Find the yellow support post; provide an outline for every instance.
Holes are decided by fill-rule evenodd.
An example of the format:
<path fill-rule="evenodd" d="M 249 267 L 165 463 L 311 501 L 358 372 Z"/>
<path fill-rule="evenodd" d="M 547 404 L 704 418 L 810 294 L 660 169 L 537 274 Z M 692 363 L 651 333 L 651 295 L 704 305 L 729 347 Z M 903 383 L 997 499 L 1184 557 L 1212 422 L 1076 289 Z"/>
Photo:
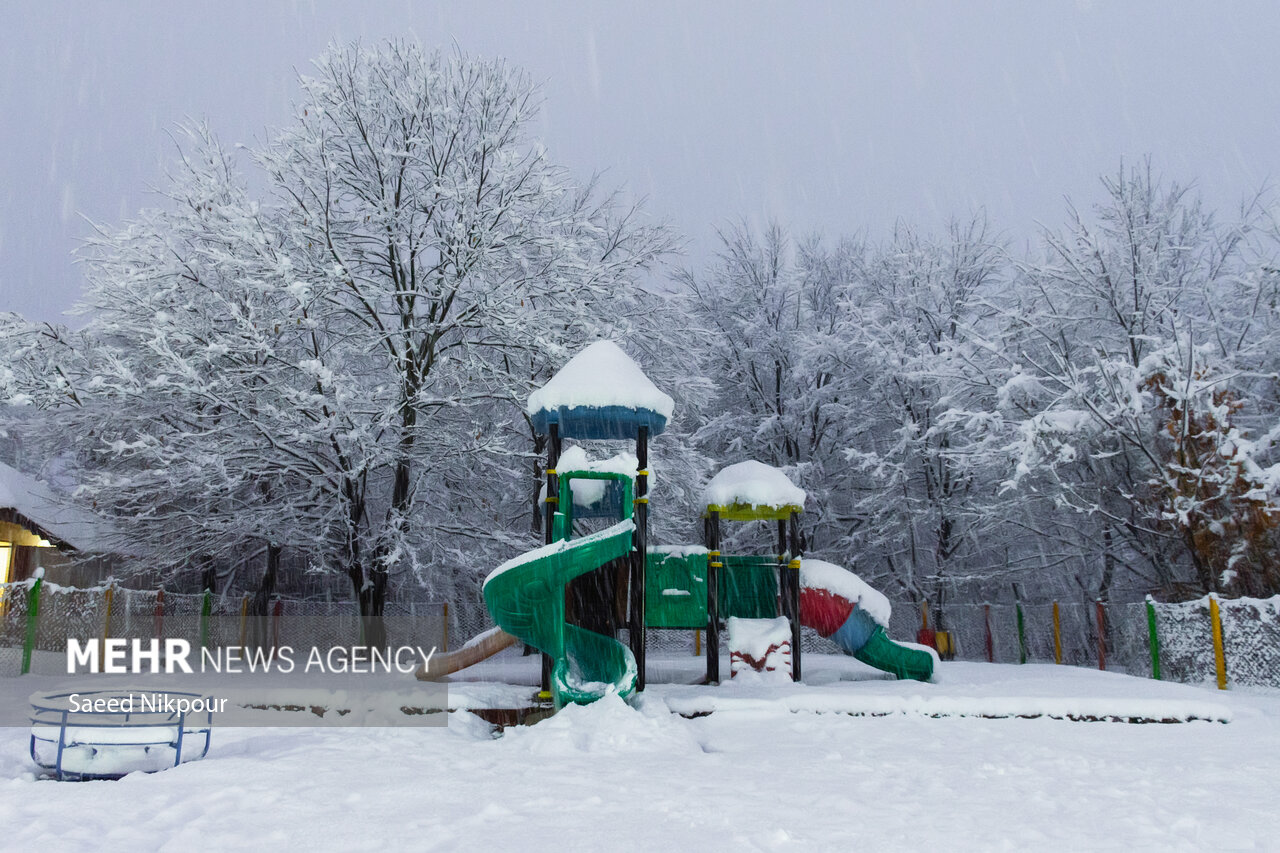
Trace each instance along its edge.
<path fill-rule="evenodd" d="M 249 596 L 246 592 L 242 597 L 242 602 L 240 612 L 239 644 L 242 654 L 246 648 L 247 632 L 247 620 L 249 600 Z"/>
<path fill-rule="evenodd" d="M 1055 657 L 1055 664 L 1062 665 L 1062 652 L 1060 626 L 1059 604 L 1055 601 L 1052 608 L 1052 615 Z"/>
<path fill-rule="evenodd" d="M 702 635 L 701 630 L 695 628 L 694 633 L 695 646 L 694 655 L 696 657 L 700 657 L 702 653 L 701 648 L 701 643 Z"/>
<path fill-rule="evenodd" d="M 922 629 L 926 631 L 929 629 L 929 612 L 927 600 L 923 600 L 921 605 L 922 613 Z"/>
<path fill-rule="evenodd" d="M 108 637 L 112 612 L 113 594 L 113 587 L 109 585 L 106 589 L 104 594 L 105 604 L 105 615 L 101 633 L 99 640 L 99 672 L 103 671 L 102 667 L 105 665 L 106 655 L 106 641 Z"/>
<path fill-rule="evenodd" d="M 1211 625 L 1214 650 L 1217 688 L 1224 691 L 1227 687 L 1227 680 L 1221 618 L 1221 613 L 1216 594 L 1209 595 Z"/>

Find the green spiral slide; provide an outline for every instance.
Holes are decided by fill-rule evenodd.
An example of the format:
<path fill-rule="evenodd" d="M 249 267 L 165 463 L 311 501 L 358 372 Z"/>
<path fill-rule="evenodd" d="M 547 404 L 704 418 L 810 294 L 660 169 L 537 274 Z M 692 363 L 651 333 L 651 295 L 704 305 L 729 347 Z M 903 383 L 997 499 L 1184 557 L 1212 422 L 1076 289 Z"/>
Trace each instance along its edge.
<path fill-rule="evenodd" d="M 506 562 L 487 577 L 484 587 L 485 603 L 498 627 L 552 657 L 552 687 L 557 708 L 569 703 L 586 704 L 613 690 L 626 698 L 635 692 L 637 669 L 631 650 L 615 639 L 565 623 L 565 587 L 570 581 L 632 552 L 634 521 L 629 518 L 583 538 L 557 541 Z"/>

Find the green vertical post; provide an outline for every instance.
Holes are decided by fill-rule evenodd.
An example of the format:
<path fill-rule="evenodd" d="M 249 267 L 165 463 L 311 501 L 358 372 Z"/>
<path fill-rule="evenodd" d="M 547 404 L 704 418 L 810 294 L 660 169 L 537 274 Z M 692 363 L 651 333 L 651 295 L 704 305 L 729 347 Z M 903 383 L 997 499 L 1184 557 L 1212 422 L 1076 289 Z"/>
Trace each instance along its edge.
<path fill-rule="evenodd" d="M 1016 605 L 1016 618 L 1019 648 L 1019 663 L 1024 665 L 1027 661 L 1027 649 L 1025 637 L 1025 627 L 1023 610 L 1019 601 Z"/>
<path fill-rule="evenodd" d="M 1152 679 L 1161 680 L 1160 659 L 1160 648 L 1154 602 L 1149 594 L 1146 598 L 1146 605 L 1151 661 Z"/>
<path fill-rule="evenodd" d="M 32 654 L 35 644 L 38 624 L 40 599 L 43 582 L 42 576 L 37 578 L 28 593 L 27 621 L 23 649 L 21 674 L 28 674 L 30 671 Z"/>
<path fill-rule="evenodd" d="M 209 626 L 211 613 L 212 593 L 207 587 L 203 594 L 203 599 L 201 612 L 200 631 L 200 641 L 202 650 L 209 646 Z"/>

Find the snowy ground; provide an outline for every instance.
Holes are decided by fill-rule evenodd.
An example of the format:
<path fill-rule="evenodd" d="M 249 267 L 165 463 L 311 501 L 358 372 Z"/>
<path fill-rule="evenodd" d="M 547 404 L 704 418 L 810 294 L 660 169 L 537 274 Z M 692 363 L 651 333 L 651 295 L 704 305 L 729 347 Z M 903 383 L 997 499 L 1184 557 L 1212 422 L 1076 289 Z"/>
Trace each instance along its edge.
<path fill-rule="evenodd" d="M 0 845 L 7 849 L 218 849 L 269 846 L 285 850 L 583 849 L 700 850 L 1276 849 L 1273 782 L 1280 770 L 1280 693 L 1220 692 L 1064 667 L 943 664 L 937 685 L 883 682 L 851 660 L 808 656 L 809 686 L 741 685 L 713 689 L 655 685 L 633 709 L 616 700 L 568 710 L 535 726 L 509 729 L 500 737 L 467 711 L 451 713 L 449 728 L 220 729 L 208 759 L 158 774 L 130 776 L 118 782 L 60 783 L 35 779 L 21 728 L 0 729 Z M 1230 723 L 1135 724 L 970 716 L 929 717 L 1003 703 L 1006 710 L 1131 707 L 1136 702 L 1168 714 L 1211 711 Z M 472 678 L 530 681 L 534 659 L 509 657 L 474 672 Z M 788 710 L 805 705 L 862 703 L 874 716 Z M 453 687 L 453 697 L 502 696 L 504 690 L 484 681 Z M 715 705 L 712 715 L 688 720 L 668 711 L 684 701 Z M 690 661 L 670 661 L 658 668 L 677 678 L 697 671 Z"/>

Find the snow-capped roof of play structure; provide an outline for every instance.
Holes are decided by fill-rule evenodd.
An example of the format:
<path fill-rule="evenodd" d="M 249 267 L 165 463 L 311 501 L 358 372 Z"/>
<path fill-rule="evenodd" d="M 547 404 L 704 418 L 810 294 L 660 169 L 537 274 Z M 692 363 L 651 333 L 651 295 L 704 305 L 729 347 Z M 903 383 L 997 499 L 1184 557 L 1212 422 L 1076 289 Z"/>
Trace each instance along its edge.
<path fill-rule="evenodd" d="M 703 508 L 740 505 L 781 509 L 788 507 L 803 508 L 806 495 L 805 491 L 793 484 L 781 470 L 757 461 L 751 460 L 726 466 L 708 483 L 703 493 Z"/>
<path fill-rule="evenodd" d="M 63 545 L 79 550 L 104 553 L 134 553 L 124 546 L 124 539 L 107 521 L 71 504 L 59 496 L 45 483 L 0 462 L 0 510 L 10 510 L 39 528 L 36 532 Z"/>
<path fill-rule="evenodd" d="M 658 389 L 635 362 L 615 342 L 604 340 L 589 345 L 571 359 L 542 387 L 531 394 L 526 408 L 539 434 L 545 434 L 551 424 L 558 424 L 560 436 L 587 439 L 634 438 L 639 427 L 647 426 L 651 436 L 661 434 L 675 406 L 672 398 Z"/>
<path fill-rule="evenodd" d="M 838 565 L 818 559 L 801 558 L 800 579 L 802 587 L 824 589 L 847 600 L 862 609 L 877 623 L 888 628 L 892 607 L 887 597 L 870 586 L 854 573 Z"/>

